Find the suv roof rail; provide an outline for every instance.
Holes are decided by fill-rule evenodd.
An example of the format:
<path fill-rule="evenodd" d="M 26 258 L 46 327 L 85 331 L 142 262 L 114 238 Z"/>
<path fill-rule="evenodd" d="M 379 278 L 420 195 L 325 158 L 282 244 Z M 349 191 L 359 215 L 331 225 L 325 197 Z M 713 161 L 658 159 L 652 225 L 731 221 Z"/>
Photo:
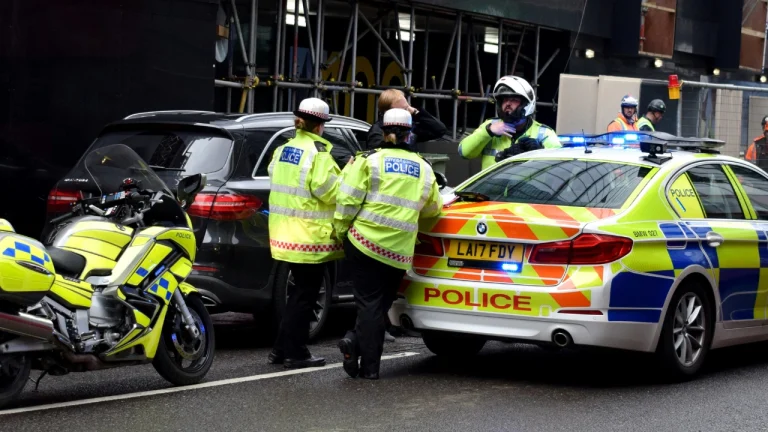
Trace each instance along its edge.
<path fill-rule="evenodd" d="M 215 112 L 210 111 L 188 110 L 165 110 L 163 111 L 155 111 L 135 113 L 128 116 L 124 118 L 124 120 L 146 116 L 150 115 L 159 114 L 215 114 Z"/>

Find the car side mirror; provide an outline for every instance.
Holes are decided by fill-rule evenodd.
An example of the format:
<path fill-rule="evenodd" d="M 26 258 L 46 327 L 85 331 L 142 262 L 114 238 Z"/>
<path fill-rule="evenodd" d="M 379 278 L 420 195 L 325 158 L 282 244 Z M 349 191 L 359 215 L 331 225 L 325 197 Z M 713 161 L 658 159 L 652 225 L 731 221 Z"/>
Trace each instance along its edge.
<path fill-rule="evenodd" d="M 434 172 L 436 179 L 436 181 L 438 185 L 440 190 L 444 189 L 448 184 L 446 176 L 442 173 L 437 171 Z"/>
<path fill-rule="evenodd" d="M 186 209 L 194 200 L 195 195 L 205 187 L 207 179 L 206 174 L 197 174 L 183 178 L 180 180 L 177 186 L 177 200 L 181 203 L 182 207 Z"/>

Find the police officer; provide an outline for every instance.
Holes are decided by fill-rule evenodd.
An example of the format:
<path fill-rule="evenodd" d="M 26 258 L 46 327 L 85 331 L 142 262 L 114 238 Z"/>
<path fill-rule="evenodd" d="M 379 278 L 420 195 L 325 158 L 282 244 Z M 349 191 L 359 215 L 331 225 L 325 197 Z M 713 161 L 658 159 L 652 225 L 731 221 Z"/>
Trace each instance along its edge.
<path fill-rule="evenodd" d="M 412 125 L 411 115 L 406 110 L 394 108 L 384 114 L 382 126 L 385 141 L 381 147 L 362 153 L 342 170 L 334 222 L 335 234 L 346 239 L 344 250 L 351 269 L 357 316 L 356 328 L 339 341 L 339 347 L 344 357 L 343 367 L 349 376 L 378 380 L 380 360 L 383 349 L 386 314 L 394 300 L 405 271 L 411 266 L 418 229 L 428 229 L 436 222 L 442 207 L 442 201 L 432 168 L 407 142 Z"/>
<path fill-rule="evenodd" d="M 275 150 L 268 171 L 271 180 L 269 202 L 269 229 L 271 254 L 274 259 L 285 264 L 281 271 L 290 271 L 295 281 L 294 291 L 289 293 L 275 346 L 269 356 L 269 362 L 273 364 L 283 363 L 286 368 L 297 368 L 321 366 L 325 364 L 325 359 L 312 356 L 306 346 L 309 336 L 310 317 L 324 277 L 326 262 L 344 257 L 342 244 L 331 234 L 338 187 L 337 180 L 340 170 L 331 155 L 332 144 L 321 136 L 324 130 L 324 123 L 330 120 L 328 105 L 318 98 L 303 99 L 295 115 L 296 136 Z"/>
<path fill-rule="evenodd" d="M 372 149 L 380 147 L 384 142 L 384 138 L 382 130 L 382 119 L 384 114 L 391 108 L 399 108 L 404 109 L 412 115 L 412 122 L 414 125 L 409 143 L 415 148 L 415 144 L 428 141 L 442 137 L 447 133 L 447 129 L 445 125 L 425 110 L 419 110 L 409 105 L 404 93 L 396 89 L 387 89 L 379 97 L 378 102 L 379 120 L 371 126 L 369 130 L 366 145 L 366 149 Z"/>
<path fill-rule="evenodd" d="M 636 118 L 638 103 L 637 99 L 630 95 L 626 95 L 622 98 L 621 105 L 621 110 L 620 114 L 617 118 L 610 122 L 607 128 L 607 132 L 612 132 L 632 130 L 637 132 L 638 128 L 636 122 Z"/>
<path fill-rule="evenodd" d="M 764 170 L 768 170 L 768 115 L 761 120 L 761 125 L 763 132 L 763 134 L 755 138 L 748 148 L 745 157 L 746 160 L 756 165 Z"/>
<path fill-rule="evenodd" d="M 557 148 L 562 146 L 555 132 L 550 128 L 532 119 L 536 104 L 536 99 L 533 89 L 527 81 L 517 76 L 504 76 L 496 83 L 493 92 L 498 118 L 488 120 L 481 125 L 470 135 L 460 142 L 458 150 L 460 156 L 466 159 L 472 159 L 482 156 L 482 168 L 484 169 L 503 159 L 527 151 L 543 148 Z"/>
<path fill-rule="evenodd" d="M 666 110 L 666 107 L 663 101 L 659 99 L 654 99 L 648 105 L 646 114 L 638 120 L 636 124 L 639 131 L 648 131 L 655 132 L 655 124 L 657 124 L 661 121 Z"/>

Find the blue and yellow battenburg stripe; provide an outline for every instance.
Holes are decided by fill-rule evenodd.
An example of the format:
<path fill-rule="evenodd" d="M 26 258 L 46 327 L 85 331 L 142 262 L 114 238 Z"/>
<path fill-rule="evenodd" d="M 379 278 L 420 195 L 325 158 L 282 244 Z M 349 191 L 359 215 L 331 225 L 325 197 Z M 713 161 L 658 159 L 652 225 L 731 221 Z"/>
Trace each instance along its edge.
<path fill-rule="evenodd" d="M 36 247 L 20 241 L 14 241 L 13 245 L 7 247 L 3 250 L 2 255 L 8 257 L 20 260 L 33 262 L 43 266 L 51 262 L 49 255 L 43 250 Z"/>

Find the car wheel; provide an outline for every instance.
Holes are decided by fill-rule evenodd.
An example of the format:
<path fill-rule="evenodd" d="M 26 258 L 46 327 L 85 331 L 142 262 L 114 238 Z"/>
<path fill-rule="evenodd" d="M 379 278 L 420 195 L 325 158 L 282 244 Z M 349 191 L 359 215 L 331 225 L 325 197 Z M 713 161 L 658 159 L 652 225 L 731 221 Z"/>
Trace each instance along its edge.
<path fill-rule="evenodd" d="M 435 331 L 422 331 L 422 339 L 429 350 L 436 355 L 445 357 L 458 358 L 470 357 L 476 355 L 484 346 L 486 342 L 485 338 L 474 335 L 456 333 Z"/>
<path fill-rule="evenodd" d="M 287 265 L 281 265 L 275 279 L 275 287 L 273 299 L 272 322 L 271 324 L 272 334 L 276 336 L 278 330 L 283 316 L 288 297 L 295 286 L 293 275 Z M 316 340 L 323 330 L 327 321 L 329 311 L 332 301 L 332 291 L 330 288 L 332 285 L 329 271 L 326 267 L 322 284 L 313 309 L 309 327 L 309 337 L 310 341 Z"/>
<path fill-rule="evenodd" d="M 711 344 L 714 318 L 709 298 L 702 287 L 693 283 L 688 283 L 678 289 L 672 298 L 666 313 L 657 351 L 663 366 L 675 379 L 685 379 L 695 376 L 703 365 Z"/>

